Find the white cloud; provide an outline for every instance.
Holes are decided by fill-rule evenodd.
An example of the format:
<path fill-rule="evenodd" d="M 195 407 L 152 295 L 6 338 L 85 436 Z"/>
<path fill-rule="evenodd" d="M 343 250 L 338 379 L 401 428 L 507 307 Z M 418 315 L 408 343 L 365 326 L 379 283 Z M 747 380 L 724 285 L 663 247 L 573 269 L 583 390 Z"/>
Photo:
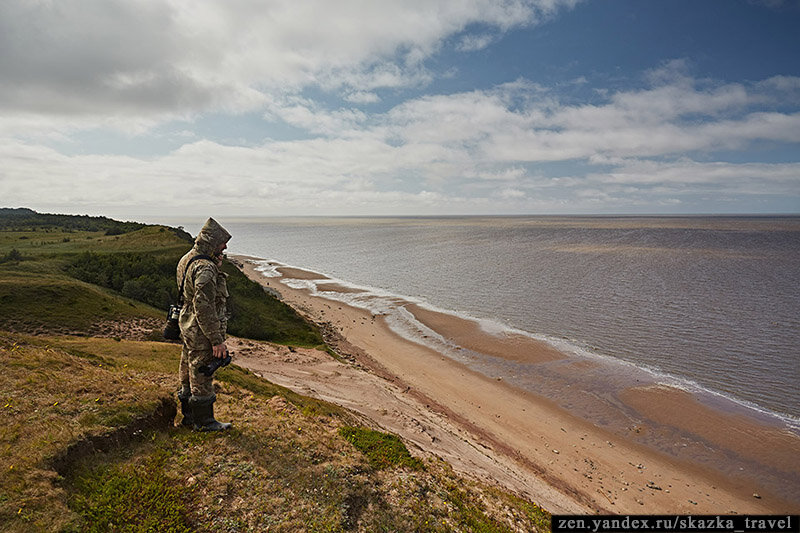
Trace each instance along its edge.
<path fill-rule="evenodd" d="M 796 97 L 800 94 L 800 77 L 786 76 L 774 76 L 763 81 L 757 85 L 761 88 L 771 88 L 786 94 L 790 94 Z"/>
<path fill-rule="evenodd" d="M 357 109 L 341 109 L 330 111 L 321 108 L 314 102 L 306 99 L 292 98 L 283 103 L 274 102 L 269 106 L 268 116 L 278 118 L 291 125 L 314 134 L 335 135 L 344 135 L 349 131 L 354 130 L 367 120 L 367 116 L 364 112 Z"/>
<path fill-rule="evenodd" d="M 730 84 L 701 90 L 682 78 L 677 84 L 632 91 L 623 91 L 610 95 L 606 104 L 564 106 L 551 100 L 535 102 L 523 112 L 516 112 L 503 132 L 497 131 L 486 144 L 486 150 L 493 158 L 520 161 L 551 161 L 601 156 L 612 157 L 644 157 L 735 148 L 757 140 L 764 140 L 793 143 L 800 141 L 800 115 L 778 112 L 749 112 L 752 104 L 780 107 L 784 101 L 759 92 L 758 85 L 748 87 L 738 84 Z"/>
<path fill-rule="evenodd" d="M 267 2 L 248 0 L 171 0 L 149 1 L 111 0 L 71 0 L 47 1 L 5 0 L 0 5 L 0 104 L 5 112 L 65 117 L 151 115 L 170 119 L 177 115 L 218 109 L 235 112 L 257 109 L 270 94 L 293 94 L 308 86 L 349 89 L 351 96 L 363 102 L 373 89 L 412 86 L 429 82 L 433 75 L 422 64 L 451 36 L 461 33 L 471 24 L 480 24 L 501 31 L 534 23 L 555 13 L 561 7 L 574 5 L 575 0 L 441 0 L 377 1 L 278 0 Z"/>
<path fill-rule="evenodd" d="M 507 200 L 514 200 L 522 198 L 525 198 L 526 195 L 524 191 L 517 189 L 511 188 L 502 189 L 497 192 L 496 196 L 502 199 Z"/>
<path fill-rule="evenodd" d="M 480 34 L 476 35 L 467 35 L 461 38 L 456 47 L 457 50 L 464 52 L 468 52 L 481 50 L 489 46 L 494 39 L 491 35 L 485 34 Z"/>
<path fill-rule="evenodd" d="M 506 166 L 495 171 L 489 170 L 481 170 L 477 169 L 473 172 L 468 172 L 464 175 L 467 177 L 476 177 L 483 180 L 496 181 L 517 181 L 526 176 L 527 172 L 524 168 L 511 166 L 510 168 Z"/>
<path fill-rule="evenodd" d="M 687 160 L 672 162 L 660 162 L 644 160 L 632 160 L 623 162 L 612 172 L 591 174 L 587 176 L 587 181 L 619 185 L 652 187 L 657 185 L 663 191 L 685 191 L 688 186 L 694 191 L 701 188 L 748 194 L 761 194 L 767 191 L 772 194 L 800 195 L 800 163 L 782 163 L 778 164 L 754 163 L 735 164 L 724 162 L 703 163 Z"/>
<path fill-rule="evenodd" d="M 226 205 L 232 212 L 292 214 L 298 209 L 365 210 L 378 204 L 405 212 L 471 210 L 500 212 L 512 207 L 521 211 L 568 204 L 574 209 L 619 205 L 663 205 L 699 191 L 727 191 L 741 195 L 778 194 L 800 197 L 800 163 L 770 164 L 695 163 L 685 153 L 750 144 L 755 141 L 800 142 L 800 114 L 773 112 L 747 113 L 751 101 L 764 99 L 758 84 L 748 87 L 736 85 L 697 89 L 690 83 L 610 94 L 605 104 L 575 106 L 563 105 L 541 88 L 521 81 L 492 90 L 424 97 L 403 103 L 381 115 L 368 115 L 356 109 L 328 110 L 311 100 L 292 97 L 270 102 L 270 114 L 316 135 L 310 139 L 264 143 L 259 146 L 228 146 L 197 139 L 165 156 L 146 161 L 122 156 L 65 156 L 51 149 L 6 139 L 0 143 L 0 157 L 5 163 L 0 175 L 0 195 L 19 205 L 38 205 L 46 198 L 76 206 L 109 205 L 147 206 L 160 203 L 177 208 L 213 204 Z M 550 175 L 530 172 L 524 165 L 573 160 L 601 169 L 579 174 Z M 683 120 L 701 113 L 704 121 Z"/>
<path fill-rule="evenodd" d="M 349 93 L 345 95 L 344 99 L 352 103 L 361 104 L 376 103 L 380 101 L 380 97 L 376 93 L 367 91 L 355 91 Z"/>

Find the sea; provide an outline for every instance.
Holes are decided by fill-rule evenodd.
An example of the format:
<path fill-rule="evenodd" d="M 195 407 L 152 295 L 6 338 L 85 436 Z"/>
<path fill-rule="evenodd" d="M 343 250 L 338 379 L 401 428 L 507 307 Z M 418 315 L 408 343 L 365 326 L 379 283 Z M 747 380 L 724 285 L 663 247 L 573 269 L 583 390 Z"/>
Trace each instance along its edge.
<path fill-rule="evenodd" d="M 436 349 L 488 375 L 504 377 L 510 383 L 548 397 L 588 417 L 606 385 L 612 389 L 635 384 L 661 383 L 684 389 L 725 411 L 748 413 L 798 432 L 800 417 L 800 217 L 696 216 L 651 217 L 641 216 L 530 216 L 476 217 L 276 218 L 218 219 L 233 235 L 228 252 L 263 258 L 262 274 L 274 277 L 276 266 L 285 265 L 312 271 L 364 292 L 323 292 L 314 280 L 288 280 L 296 287 L 305 287 L 324 296 L 384 314 L 397 332 Z M 594 390 L 578 406 L 562 362 L 532 365 L 455 350 L 447 340 L 426 328 L 405 310 L 403 302 L 413 302 L 437 311 L 475 320 L 490 334 L 521 333 L 549 343 L 576 359 L 591 361 L 597 370 L 581 378 Z M 203 221 L 181 224 L 195 236 Z M 608 411 L 596 412 L 601 419 Z"/>

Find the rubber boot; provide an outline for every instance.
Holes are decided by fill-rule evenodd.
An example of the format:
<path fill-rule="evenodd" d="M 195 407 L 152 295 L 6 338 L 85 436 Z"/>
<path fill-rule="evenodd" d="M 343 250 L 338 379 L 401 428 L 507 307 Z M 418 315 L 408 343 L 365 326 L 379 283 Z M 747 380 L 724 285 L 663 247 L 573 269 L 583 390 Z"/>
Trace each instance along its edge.
<path fill-rule="evenodd" d="M 192 418 L 194 425 L 194 429 L 198 431 L 220 431 L 228 429 L 233 425 L 230 423 L 222 423 L 217 421 L 214 417 L 213 406 L 216 399 L 215 395 L 201 397 L 193 396 L 188 400 L 192 411 Z"/>
<path fill-rule="evenodd" d="M 189 401 L 192 393 L 183 387 L 178 392 L 178 398 L 180 402 L 182 417 L 181 426 L 192 428 L 194 427 L 192 412 Z"/>

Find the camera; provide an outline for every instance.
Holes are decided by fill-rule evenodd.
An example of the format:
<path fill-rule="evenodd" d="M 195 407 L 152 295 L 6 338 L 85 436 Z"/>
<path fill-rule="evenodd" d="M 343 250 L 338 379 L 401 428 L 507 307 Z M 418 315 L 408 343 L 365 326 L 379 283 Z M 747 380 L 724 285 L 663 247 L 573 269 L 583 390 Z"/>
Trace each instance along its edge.
<path fill-rule="evenodd" d="M 199 367 L 198 371 L 206 376 L 211 377 L 218 368 L 226 366 L 230 364 L 232 360 L 230 353 L 226 353 L 225 357 L 221 358 L 215 358 L 211 363 Z"/>
<path fill-rule="evenodd" d="M 164 338 L 168 340 L 180 340 L 180 335 L 179 319 L 181 308 L 181 306 L 171 305 L 168 311 L 166 324 L 163 333 Z"/>

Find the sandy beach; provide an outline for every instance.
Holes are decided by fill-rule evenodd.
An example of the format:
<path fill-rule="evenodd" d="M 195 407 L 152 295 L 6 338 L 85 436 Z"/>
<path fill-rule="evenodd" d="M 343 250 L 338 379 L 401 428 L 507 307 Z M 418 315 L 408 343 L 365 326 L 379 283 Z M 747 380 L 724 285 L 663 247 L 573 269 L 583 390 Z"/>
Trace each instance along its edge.
<path fill-rule="evenodd" d="M 418 454 L 442 457 L 458 471 L 512 490 L 556 513 L 634 513 L 639 514 L 800 513 L 800 494 L 797 483 L 781 482 L 800 477 L 800 438 L 791 432 L 730 413 L 715 411 L 681 390 L 660 386 L 632 386 L 619 394 L 620 408 L 638 421 L 624 432 L 613 431 L 566 411 L 551 400 L 514 387 L 500 379 L 482 375 L 432 349 L 408 340 L 392 331 L 384 317 L 285 285 L 280 277 L 267 278 L 255 269 L 257 258 L 234 257 L 248 277 L 277 292 L 283 300 L 322 328 L 330 345 L 344 358 L 337 360 L 323 352 L 231 339 L 236 363 L 284 386 L 345 406 L 383 428 L 401 435 Z M 523 336 L 487 334 L 474 322 L 409 304 L 406 310 L 457 347 L 512 361 L 539 362 L 557 361 L 568 357 L 548 344 Z M 277 268 L 284 278 L 321 280 L 321 275 L 297 269 Z M 354 290 L 326 280 L 324 290 L 345 292 Z M 578 361 L 564 368 L 591 366 L 591 361 Z M 681 447 L 670 454 L 667 444 Z"/>

